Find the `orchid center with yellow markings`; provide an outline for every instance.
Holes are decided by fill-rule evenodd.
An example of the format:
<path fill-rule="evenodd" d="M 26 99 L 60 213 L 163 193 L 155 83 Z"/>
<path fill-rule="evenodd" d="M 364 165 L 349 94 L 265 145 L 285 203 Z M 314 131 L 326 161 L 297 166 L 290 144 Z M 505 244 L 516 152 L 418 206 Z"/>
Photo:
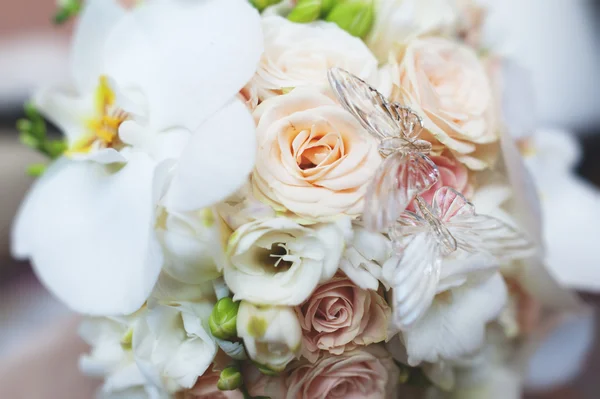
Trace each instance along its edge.
<path fill-rule="evenodd" d="M 118 131 L 121 124 L 129 118 L 129 115 L 123 110 L 116 106 L 116 95 L 114 91 L 110 86 L 109 82 L 106 76 L 101 76 L 95 92 L 95 115 L 84 120 L 85 132 L 82 138 L 73 143 L 67 151 L 67 155 L 87 153 L 94 149 L 113 148 L 120 149 L 123 145 L 118 135 Z"/>

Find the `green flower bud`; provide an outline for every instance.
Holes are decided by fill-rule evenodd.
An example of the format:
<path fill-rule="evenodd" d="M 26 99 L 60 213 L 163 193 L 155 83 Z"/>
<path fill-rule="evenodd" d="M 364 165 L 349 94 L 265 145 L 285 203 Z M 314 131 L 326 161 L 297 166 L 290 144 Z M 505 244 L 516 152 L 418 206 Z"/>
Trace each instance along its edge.
<path fill-rule="evenodd" d="M 230 297 L 225 297 L 220 299 L 213 308 L 209 321 L 209 326 L 212 334 L 217 338 L 225 340 L 230 339 L 237 336 L 237 315 L 239 307 L 239 302 L 234 302 Z"/>
<path fill-rule="evenodd" d="M 218 389 L 224 391 L 228 391 L 235 390 L 241 387 L 243 382 L 242 376 L 238 368 L 234 366 L 225 368 L 221 373 L 217 385 Z"/>
<path fill-rule="evenodd" d="M 19 119 L 16 124 L 18 131 L 25 133 L 31 133 L 33 129 L 33 124 L 30 120 L 26 119 Z"/>
<path fill-rule="evenodd" d="M 250 0 L 250 3 L 257 9 L 261 12 L 266 8 L 273 5 L 280 3 L 282 0 Z"/>
<path fill-rule="evenodd" d="M 293 9 L 288 16 L 288 19 L 293 22 L 304 23 L 312 22 L 320 17 L 322 9 L 323 0 L 298 0 L 296 5 Z"/>
<path fill-rule="evenodd" d="M 363 38 L 367 36 L 373 25 L 375 16 L 374 3 L 373 1 L 348 1 L 350 2 L 337 3 L 327 16 L 326 21 L 335 22 L 339 27 L 345 30 L 353 36 Z"/>

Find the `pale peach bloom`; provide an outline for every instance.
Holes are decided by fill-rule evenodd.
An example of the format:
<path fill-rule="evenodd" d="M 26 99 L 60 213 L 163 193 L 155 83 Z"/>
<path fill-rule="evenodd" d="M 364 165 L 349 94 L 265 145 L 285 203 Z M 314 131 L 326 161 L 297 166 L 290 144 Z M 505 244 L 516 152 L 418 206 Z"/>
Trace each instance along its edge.
<path fill-rule="evenodd" d="M 263 16 L 264 52 L 258 69 L 252 81 L 252 85 L 257 88 L 260 100 L 284 93 L 294 88 L 305 86 L 315 87 L 319 89 L 328 87 L 327 70 L 332 67 L 336 66 L 344 69 L 375 85 L 378 75 L 378 63 L 375 57 L 362 40 L 353 36 L 341 29 L 334 23 L 319 21 L 311 23 L 295 23 L 279 16 Z"/>
<path fill-rule="evenodd" d="M 308 363 L 300 365 L 291 371 L 285 378 L 286 394 L 284 399 L 313 399 L 320 398 L 337 399 L 378 399 L 396 397 L 394 392 L 398 383 L 399 373 L 390 356 L 383 348 L 377 345 L 373 345 L 365 349 L 346 352 L 339 356 L 334 356 L 327 354 L 319 358 L 317 362 L 313 364 Z"/>
<path fill-rule="evenodd" d="M 209 370 L 198 379 L 194 387 L 179 394 L 177 399 L 243 399 L 243 395 L 240 390 L 226 391 L 222 391 L 218 389 L 217 384 L 219 380 L 220 372 L 215 370 Z"/>
<path fill-rule="evenodd" d="M 321 349 L 337 355 L 360 346 L 380 342 L 387 338 L 387 326 L 390 313 L 390 308 L 380 294 L 376 291 L 362 289 L 357 286 L 347 277 L 340 273 L 326 283 L 318 287 L 308 300 L 296 309 L 303 332 L 303 355 L 311 361 L 315 361 L 318 357 Z"/>
<path fill-rule="evenodd" d="M 376 140 L 365 133 L 355 118 L 329 97 L 317 91 L 297 89 L 288 94 L 271 98 L 261 104 L 254 113 L 257 122 L 258 150 L 257 159 L 252 178 L 255 197 L 273 207 L 276 211 L 284 213 L 288 211 L 306 221 L 327 221 L 343 215 L 355 217 L 361 214 L 366 187 L 381 162 Z"/>
<path fill-rule="evenodd" d="M 491 83 L 485 66 L 474 50 L 466 45 L 448 39 L 437 37 L 431 37 L 412 40 L 385 68 L 393 83 L 392 99 L 410 107 L 424 118 L 425 131 L 422 137 L 433 141 L 433 155 L 439 155 L 446 147 L 461 162 L 471 169 L 480 170 L 490 167 L 496 159 L 499 135 L 496 119 L 497 109 Z"/>

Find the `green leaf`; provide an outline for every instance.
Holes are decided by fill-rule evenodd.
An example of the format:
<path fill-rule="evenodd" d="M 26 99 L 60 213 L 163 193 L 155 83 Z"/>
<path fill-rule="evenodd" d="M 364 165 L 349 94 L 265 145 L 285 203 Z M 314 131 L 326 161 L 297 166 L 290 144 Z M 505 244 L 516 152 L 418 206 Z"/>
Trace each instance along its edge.
<path fill-rule="evenodd" d="M 53 18 L 54 24 L 59 25 L 63 24 L 72 18 L 78 15 L 81 9 L 82 5 L 81 0 L 65 0 L 60 2 L 57 10 Z"/>
<path fill-rule="evenodd" d="M 42 175 L 45 171 L 46 169 L 46 165 L 44 164 L 39 163 L 35 163 L 30 165 L 27 167 L 27 174 L 30 176 L 34 177 L 38 177 Z"/>
<path fill-rule="evenodd" d="M 356 37 L 363 38 L 367 36 L 373 26 L 375 15 L 374 5 L 373 1 L 348 1 L 350 2 L 337 3 L 327 16 L 326 20 L 330 22 L 334 22 L 341 28 L 345 30 L 352 35 Z"/>

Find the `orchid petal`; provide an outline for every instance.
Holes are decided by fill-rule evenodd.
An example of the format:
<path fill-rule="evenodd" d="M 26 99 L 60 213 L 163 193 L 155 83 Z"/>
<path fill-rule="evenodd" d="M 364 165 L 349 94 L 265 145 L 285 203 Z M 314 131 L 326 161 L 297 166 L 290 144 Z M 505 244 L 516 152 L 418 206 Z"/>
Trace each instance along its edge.
<path fill-rule="evenodd" d="M 108 38 L 105 49 L 106 73 L 127 88 L 135 87 L 143 88 L 148 98 L 150 124 L 158 130 L 178 126 L 194 129 L 224 105 L 252 78 L 264 49 L 259 14 L 246 0 L 213 0 L 194 2 L 184 1 L 143 3 L 121 20 Z"/>
<path fill-rule="evenodd" d="M 152 289 L 158 277 L 162 263 L 162 254 L 154 232 L 153 180 L 155 164 L 144 154 L 132 154 L 127 164 L 119 171 L 113 172 L 106 166 L 91 162 L 72 162 L 64 159 L 53 164 L 31 190 L 17 217 L 12 235 L 14 254 L 20 257 L 30 257 L 38 276 L 51 292 L 75 311 L 95 315 L 115 315 L 132 313 L 142 306 Z"/>
<path fill-rule="evenodd" d="M 103 50 L 105 41 L 110 32 L 126 13 L 116 0 L 87 0 L 76 27 L 71 52 L 71 73 L 74 79 L 76 87 L 80 93 L 86 93 L 92 91 L 97 84 L 99 76 L 103 73 L 104 60 Z"/>
<path fill-rule="evenodd" d="M 225 198 L 235 191 L 245 183 L 254 165 L 256 147 L 255 128 L 251 115 L 240 100 L 235 99 L 204 123 L 193 135 L 187 147 L 182 154 L 166 198 L 166 207 L 175 211 L 189 211 L 203 208 L 211 205 Z"/>

